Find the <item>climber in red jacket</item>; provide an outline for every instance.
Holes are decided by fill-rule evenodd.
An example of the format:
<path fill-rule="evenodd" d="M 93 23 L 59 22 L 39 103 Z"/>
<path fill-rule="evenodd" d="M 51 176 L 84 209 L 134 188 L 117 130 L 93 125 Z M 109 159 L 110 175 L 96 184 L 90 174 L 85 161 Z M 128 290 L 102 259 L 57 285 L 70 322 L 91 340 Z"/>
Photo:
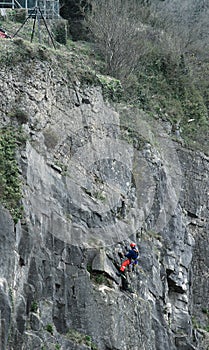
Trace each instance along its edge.
<path fill-rule="evenodd" d="M 132 262 L 135 266 L 137 264 L 138 252 L 138 251 L 137 247 L 135 243 L 130 243 L 130 246 L 131 248 L 127 254 L 125 254 L 126 259 L 127 258 L 122 264 L 120 268 L 120 271 L 123 272 L 125 271 L 126 267 L 130 265 Z"/>

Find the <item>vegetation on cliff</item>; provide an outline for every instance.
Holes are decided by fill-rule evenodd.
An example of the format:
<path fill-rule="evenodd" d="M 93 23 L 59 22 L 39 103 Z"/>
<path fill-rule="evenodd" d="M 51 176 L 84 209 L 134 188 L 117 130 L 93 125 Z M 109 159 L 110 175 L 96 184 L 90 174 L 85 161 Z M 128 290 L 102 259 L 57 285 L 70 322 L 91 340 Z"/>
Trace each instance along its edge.
<path fill-rule="evenodd" d="M 28 21 L 13 40 L 0 40 L 0 58 L 3 65 L 11 68 L 26 63 L 31 64 L 35 61 L 45 62 L 68 74 L 70 84 L 77 80 L 83 84 L 101 86 L 104 98 L 116 103 L 122 103 L 144 111 L 150 118 L 159 119 L 170 122 L 172 130 L 171 136 L 188 147 L 208 153 L 208 136 L 209 132 L 208 119 L 208 60 L 202 47 L 198 47 L 182 45 L 182 38 L 177 38 L 166 21 L 163 22 L 162 12 L 157 11 L 142 2 L 133 1 L 110 0 L 106 2 L 91 1 L 91 12 L 86 14 L 86 27 L 88 27 L 88 41 L 72 41 L 70 37 L 63 41 L 66 45 L 56 42 L 56 50 L 53 48 L 46 33 L 42 32 L 41 44 L 36 32 L 34 38 L 34 42 L 30 44 L 32 26 Z M 7 199 L 7 206 L 13 214 L 14 218 L 20 217 L 15 208 L 21 196 L 20 184 L 17 175 L 18 171 L 15 161 L 14 140 L 7 138 L 13 134 L 1 129 L 1 155 L 2 160 L 1 173 L 1 187 L 3 203 Z M 8 11 L 8 16 L 0 19 L 0 25 L 6 29 L 11 36 L 17 31 L 24 19 L 23 13 L 18 14 L 14 11 Z M 54 38 L 66 37 L 61 24 L 53 30 Z M 9 157 L 5 152 L 5 139 L 8 143 L 8 147 L 11 151 Z M 4 157 L 11 161 L 13 165 L 9 171 Z M 11 169 L 12 175 L 8 175 Z"/>
<path fill-rule="evenodd" d="M 184 139 L 186 145 L 193 148 L 208 152 L 208 84 L 204 81 L 203 76 L 207 79 L 209 72 L 204 49 L 200 46 L 189 45 L 185 35 L 189 21 L 185 22 L 185 28 L 181 22 L 181 32 L 177 31 L 175 25 L 175 12 L 172 18 L 164 13 L 164 6 L 158 8 L 151 6 L 151 2 L 141 1 L 131 1 L 111 0 L 104 2 L 92 0 L 92 10 L 88 18 L 91 37 L 95 42 L 99 51 L 105 62 L 105 73 L 115 77 L 120 80 L 123 87 L 123 98 L 126 102 L 144 110 L 154 117 L 170 121 L 174 131 Z M 200 23 L 193 22 L 193 26 L 198 26 L 198 32 L 202 31 Z M 204 12 L 204 8 L 195 7 L 192 11 Z M 192 31 L 188 29 L 191 37 Z"/>
<path fill-rule="evenodd" d="M 34 37 L 34 45 L 17 37 L 30 40 L 32 27 L 30 22 L 27 22 L 13 41 L 14 45 L 6 45 L 1 42 L 1 61 L 9 65 L 13 65 L 24 60 L 33 59 L 57 61 L 61 69 L 68 67 L 70 74 L 78 78 L 82 83 L 87 84 L 101 85 L 105 97 L 117 102 L 124 102 L 143 110 L 152 117 L 167 120 L 171 123 L 174 137 L 180 135 L 186 146 L 208 153 L 208 88 L 207 77 L 209 72 L 207 59 L 204 54 L 204 50 L 201 45 L 189 45 L 185 38 L 185 31 L 183 27 L 180 33 L 175 30 L 174 20 L 168 16 L 164 17 L 162 7 L 160 10 L 144 1 L 132 1 L 110 0 L 106 2 L 100 2 L 96 0 L 91 0 L 91 6 L 84 6 L 83 12 L 91 9 L 91 12 L 86 12 L 86 27 L 88 27 L 89 38 L 88 42 L 72 41 L 69 37 L 66 42 L 66 46 L 56 43 L 56 53 L 49 45 L 50 41 L 45 28 L 41 29 L 42 42 L 45 46 L 40 45 L 37 33 Z M 22 17 L 10 11 L 6 20 L 1 23 L 7 27 L 11 35 L 21 26 L 19 22 Z M 63 25 L 59 24 L 54 30 L 55 38 L 63 37 Z"/>
<path fill-rule="evenodd" d="M 16 159 L 16 152 L 17 144 L 23 142 L 22 134 L 20 129 L 15 129 L 11 127 L 5 127 L 0 129 L 0 191 L 1 201 L 4 206 L 9 210 L 15 222 L 22 217 L 22 211 L 23 209 L 20 202 L 22 197 L 21 186 L 21 180 L 19 174 L 19 170 L 18 163 Z"/>

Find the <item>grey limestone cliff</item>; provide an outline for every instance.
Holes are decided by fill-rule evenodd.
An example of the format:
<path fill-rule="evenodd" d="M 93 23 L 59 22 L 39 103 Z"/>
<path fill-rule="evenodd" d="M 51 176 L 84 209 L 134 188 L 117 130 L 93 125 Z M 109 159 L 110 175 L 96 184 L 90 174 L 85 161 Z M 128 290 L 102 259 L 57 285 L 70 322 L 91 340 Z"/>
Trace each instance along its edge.
<path fill-rule="evenodd" d="M 49 64 L 34 59 L 28 70 L 27 64 L 8 67 L 0 72 L 1 86 L 1 127 L 12 124 L 16 128 L 21 122 L 13 111 L 20 109 L 26 118 L 21 123 L 28 140 L 16 151 L 23 188 L 24 217 L 15 224 L 8 210 L 1 206 L 0 215 L 1 264 L 0 285 L 0 341 L 2 350 L 38 349 L 103 350 L 177 350 L 207 349 L 209 345 L 207 329 L 208 323 L 208 265 L 208 157 L 201 153 L 185 149 L 180 142 L 175 141 L 169 123 L 149 118 L 144 112 L 125 106 L 113 106 L 104 100 L 100 88 L 81 84 L 78 79 L 71 81 L 66 71 L 57 71 Z M 126 275 L 135 293 L 123 292 L 117 271 L 120 261 L 118 252 L 127 247 L 132 239 L 139 246 L 139 267 Z"/>

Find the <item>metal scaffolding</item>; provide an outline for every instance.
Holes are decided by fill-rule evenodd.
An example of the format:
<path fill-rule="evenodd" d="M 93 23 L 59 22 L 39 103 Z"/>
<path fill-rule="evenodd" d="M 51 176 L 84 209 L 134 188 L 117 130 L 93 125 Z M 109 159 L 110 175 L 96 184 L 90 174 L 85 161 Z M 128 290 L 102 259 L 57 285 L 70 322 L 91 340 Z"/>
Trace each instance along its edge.
<path fill-rule="evenodd" d="M 40 8 L 44 18 L 47 19 L 57 19 L 60 17 L 59 14 L 59 0 L 0 0 L 0 8 L 5 8 L 16 9 L 20 8 L 29 10 L 28 11 L 29 14 L 31 10 L 36 7 Z"/>

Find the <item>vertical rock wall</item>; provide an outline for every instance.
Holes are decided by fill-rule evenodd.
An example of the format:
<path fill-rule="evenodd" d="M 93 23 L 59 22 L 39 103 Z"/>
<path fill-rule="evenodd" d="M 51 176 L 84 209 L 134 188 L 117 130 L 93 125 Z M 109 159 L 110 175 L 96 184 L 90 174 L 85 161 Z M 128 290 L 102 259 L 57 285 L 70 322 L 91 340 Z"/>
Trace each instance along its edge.
<path fill-rule="evenodd" d="M 0 283 L 1 305 L 1 349 L 62 349 L 83 350 L 89 348 L 103 350 L 181 350 L 190 349 L 207 348 L 204 328 L 207 322 L 208 294 L 207 278 L 208 188 L 208 158 L 202 154 L 186 150 L 173 141 L 169 124 L 151 120 L 142 112 L 120 107 L 116 109 L 104 101 L 99 88 L 81 86 L 79 82 L 70 82 L 66 72 L 55 72 L 50 65 L 34 61 L 30 68 L 30 74 L 25 74 L 25 67 L 10 68 L 1 75 L 2 89 L 9 92 L 1 103 L 1 124 L 5 126 L 11 123 L 10 114 L 17 106 L 28 116 L 22 123 L 27 137 L 26 147 L 17 153 L 23 184 L 24 218 L 14 225 L 8 212 L 1 207 L 1 275 Z M 140 254 L 139 267 L 126 275 L 134 293 L 124 292 L 121 288 L 121 279 L 118 275 L 117 267 L 121 263 L 118 252 L 126 248 L 131 240 L 137 241 Z M 20 122 L 17 116 L 12 123 L 17 126 Z M 194 330 L 194 326 L 201 327 L 201 331 Z M 200 323 L 194 325 L 194 319 Z"/>

